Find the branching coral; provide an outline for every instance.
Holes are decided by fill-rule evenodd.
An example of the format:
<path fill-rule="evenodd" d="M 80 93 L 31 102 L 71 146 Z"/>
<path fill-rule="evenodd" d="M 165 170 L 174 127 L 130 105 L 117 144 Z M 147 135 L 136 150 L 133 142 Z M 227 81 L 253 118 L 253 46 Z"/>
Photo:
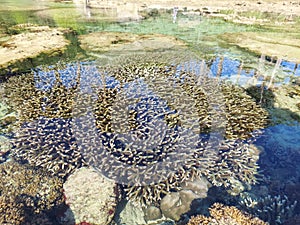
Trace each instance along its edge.
<path fill-rule="evenodd" d="M 240 181 L 249 184 L 256 184 L 256 179 L 255 175 L 257 175 L 259 166 L 258 167 L 257 161 L 259 157 L 260 151 L 252 144 L 240 142 L 230 140 L 225 142 L 219 149 L 218 156 L 220 157 L 216 161 L 213 167 L 209 168 L 210 173 L 209 173 L 208 177 L 214 185 L 219 186 L 231 187 L 233 189 L 239 186 L 234 184 Z M 235 190 L 236 192 L 233 190 L 232 194 L 235 193 L 235 195 L 242 191 Z"/>
<path fill-rule="evenodd" d="M 91 85 L 98 80 L 111 80 L 103 83 L 96 91 L 96 105 L 99 107 L 93 108 L 96 118 L 82 117 L 82 121 L 78 121 L 77 137 L 84 139 L 84 144 L 79 146 L 87 162 L 98 168 L 106 175 L 125 185 L 127 197 L 131 199 L 140 198 L 147 204 L 160 201 L 162 196 L 172 191 L 180 189 L 180 183 L 186 179 L 193 179 L 198 176 L 206 176 L 214 185 L 232 188 L 234 193 L 238 194 L 237 184 L 243 182 L 249 184 L 255 183 L 258 166 L 256 163 L 259 153 L 251 144 L 240 140 L 256 136 L 254 132 L 266 124 L 267 113 L 250 98 L 243 90 L 230 85 L 220 83 L 206 74 L 198 74 L 187 69 L 181 69 L 183 65 L 174 65 L 152 61 L 143 61 L 132 59 L 114 67 L 104 68 L 102 74 L 90 79 Z M 93 100 L 78 100 L 77 104 L 83 108 L 94 105 Z M 89 129 L 96 123 L 98 129 Z M 88 134 L 79 130 L 91 130 Z"/>
<path fill-rule="evenodd" d="M 12 224 L 19 225 L 25 222 L 25 213 L 22 205 L 21 204 L 16 202 L 15 199 L 12 198 L 8 196 L 1 195 L 0 198 L 0 223 L 3 224 Z"/>
<path fill-rule="evenodd" d="M 1 210 L 0 217 L 0 224 L 26 224 L 26 222 L 30 222 L 33 217 L 42 219 L 42 213 L 45 211 L 50 210 L 55 206 L 60 204 L 64 201 L 63 196 L 63 191 L 62 189 L 63 181 L 57 177 L 53 177 L 45 173 L 11 161 L 6 163 L 0 164 L 0 172 L 1 176 L 0 189 L 1 190 L 0 197 Z M 35 224 L 34 222 L 29 224 Z"/>
<path fill-rule="evenodd" d="M 58 175 L 64 178 L 71 173 L 74 169 L 79 167 L 82 165 L 83 161 L 81 154 L 78 149 L 76 141 L 72 133 L 70 119 L 50 118 L 46 118 L 40 117 L 40 118 L 22 125 L 18 130 L 12 141 L 13 145 L 13 157 L 19 161 L 25 161 L 32 165 L 44 168 L 46 169 L 54 175 Z"/>
<path fill-rule="evenodd" d="M 218 203 L 216 203 L 211 206 L 209 210 L 211 215 L 210 217 L 206 217 L 202 215 L 197 216 L 190 219 L 188 225 L 203 225 L 207 224 L 212 225 L 263 225 L 268 225 L 268 223 L 264 222 L 258 218 L 251 215 L 243 212 L 232 206 L 226 206 L 222 204 Z"/>
<path fill-rule="evenodd" d="M 39 69 L 34 72 L 18 77 L 13 77 L 6 83 L 4 95 L 12 106 L 18 112 L 19 126 L 15 135 L 12 141 L 13 147 L 13 155 L 16 160 L 26 161 L 35 166 L 39 166 L 48 169 L 53 174 L 65 177 L 71 173 L 76 168 L 80 167 L 84 163 L 80 153 L 77 149 L 76 141 L 71 130 L 71 116 L 73 105 L 75 92 L 80 78 L 79 74 L 80 66 L 74 65 L 69 66 L 67 70 L 63 65 L 57 65 L 57 68 L 47 69 L 43 70 Z"/>
<path fill-rule="evenodd" d="M 294 210 L 297 204 L 297 201 L 292 202 L 290 201 L 289 200 L 287 196 L 282 196 L 278 195 L 273 197 L 269 195 L 265 197 L 257 199 L 247 198 L 241 201 L 241 205 L 244 209 L 244 210 L 249 212 L 270 223 L 271 224 L 278 225 L 276 224 L 281 224 L 294 216 Z"/>
<path fill-rule="evenodd" d="M 64 65 L 59 64 L 54 68 L 39 68 L 29 74 L 25 74 L 20 76 L 11 77 L 4 85 L 4 97 L 9 100 L 6 102 L 14 108 L 18 113 L 18 118 L 21 123 L 31 121 L 40 117 L 59 118 L 70 118 L 71 115 L 74 97 L 74 93 L 77 89 L 77 85 L 80 78 L 80 66 L 72 65 L 66 69 Z M 72 80 L 69 80 L 71 76 Z"/>
<path fill-rule="evenodd" d="M 249 138 L 251 133 L 256 130 L 266 127 L 267 119 L 268 115 L 266 111 L 257 104 L 255 102 L 241 87 L 234 86 L 234 85 L 227 84 L 222 86 L 222 92 L 224 96 L 226 107 L 228 113 L 226 116 L 227 120 L 226 133 L 226 138 Z"/>
<path fill-rule="evenodd" d="M 7 87 L 7 96 L 15 101 L 15 106 L 20 112 L 21 125 L 15 140 L 15 157 L 49 169 L 55 173 L 66 177 L 74 168 L 82 165 L 82 156 L 87 163 L 97 168 L 100 172 L 122 184 L 125 188 L 129 199 L 140 199 L 147 204 L 160 201 L 163 196 L 172 191 L 179 190 L 182 182 L 204 176 L 215 185 L 236 189 L 237 184 L 243 182 L 249 184 L 255 183 L 255 177 L 258 167 L 256 163 L 259 153 L 245 139 L 255 137 L 255 131 L 266 124 L 266 112 L 249 97 L 242 89 L 223 83 L 209 76 L 204 64 L 181 56 L 169 54 L 148 54 L 124 58 L 107 66 L 97 66 L 93 64 L 71 64 L 60 70 L 53 69 L 45 73 L 40 71 L 31 75 L 27 83 L 23 88 L 20 78 L 13 78 Z M 12 93 L 18 88 L 18 94 Z M 19 98 L 25 98 L 24 104 Z"/>

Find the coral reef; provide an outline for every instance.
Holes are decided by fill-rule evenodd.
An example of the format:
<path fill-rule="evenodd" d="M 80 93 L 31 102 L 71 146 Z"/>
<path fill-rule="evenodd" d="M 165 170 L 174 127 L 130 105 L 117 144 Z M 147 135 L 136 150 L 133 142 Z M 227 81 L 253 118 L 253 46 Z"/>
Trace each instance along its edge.
<path fill-rule="evenodd" d="M 83 221 L 87 221 L 92 224 L 103 225 L 109 224 L 114 214 L 115 208 L 117 201 L 115 190 L 117 188 L 115 182 L 108 179 L 93 169 L 89 168 L 82 167 L 69 176 L 67 180 L 63 186 L 66 198 L 66 202 L 69 206 L 74 216 L 76 225 L 77 224 Z M 66 220 L 64 224 L 68 224 Z"/>
<path fill-rule="evenodd" d="M 8 196 L 1 195 L 0 198 L 0 220 L 1 224 L 12 224 L 19 225 L 25 222 L 25 212 L 22 205 L 21 204 L 16 202 L 15 199 L 12 198 Z"/>
<path fill-rule="evenodd" d="M 179 64 L 169 64 L 150 58 L 149 61 L 142 57 L 138 57 L 125 59 L 116 66 L 109 66 L 103 69 L 106 73 L 107 84 L 105 90 L 97 90 L 97 96 L 95 114 L 96 120 L 82 119 L 79 123 L 81 129 L 86 131 L 96 123 L 99 133 L 96 139 L 92 132 L 85 136 L 84 142 L 88 144 L 79 147 L 88 163 L 100 169 L 105 175 L 124 184 L 129 199 L 141 198 L 147 204 L 160 201 L 163 195 L 175 190 L 179 190 L 181 181 L 189 177 L 206 176 L 214 185 L 234 188 L 233 193 L 238 194 L 242 189 L 240 182 L 251 184 L 255 183 L 258 166 L 256 162 L 260 152 L 249 143 L 239 140 L 254 137 L 254 131 L 265 126 L 267 113 L 248 96 L 242 89 L 226 84 L 221 84 L 204 73 L 200 75 L 185 69 L 185 65 Z M 227 140 L 222 141 L 211 134 L 223 129 Z M 91 77 L 90 82 L 94 84 L 101 76 L 96 79 Z M 201 135 L 203 133 L 210 134 L 209 138 Z M 84 136 L 78 132 L 76 136 Z M 219 110 L 214 109 L 215 104 Z"/>
<path fill-rule="evenodd" d="M 226 127 L 226 137 L 231 139 L 234 138 L 250 138 L 250 133 L 258 129 L 265 127 L 266 125 L 268 115 L 266 111 L 253 101 L 253 99 L 240 87 L 228 84 L 222 86 L 222 92 L 224 96 L 226 103 L 226 107 L 228 111 L 226 117 L 228 125 Z"/>
<path fill-rule="evenodd" d="M 12 110 L 7 104 L 2 104 L 4 103 L 0 102 L 0 133 L 7 133 L 11 131 L 12 127 L 12 126 L 16 120 L 16 116 L 14 112 Z M 0 96 L 2 91 L 0 86 Z M 2 102 L 2 99 L 1 100 Z"/>
<path fill-rule="evenodd" d="M 6 136 L 0 135 L 0 163 L 5 162 L 7 159 L 11 149 L 10 141 Z"/>
<path fill-rule="evenodd" d="M 232 206 L 226 206 L 220 203 L 214 203 L 209 209 L 211 217 L 206 217 L 202 215 L 199 215 L 195 217 L 192 217 L 188 223 L 188 225 L 198 225 L 202 224 L 219 225 L 229 225 L 227 224 L 234 225 L 267 225 L 269 224 L 265 222 L 256 217 L 253 216 L 249 214 L 247 214 Z"/>
<path fill-rule="evenodd" d="M 40 117 L 40 118 L 30 122 L 25 123 L 20 127 L 12 140 L 13 147 L 12 150 L 12 156 L 18 161 L 23 161 L 27 162 L 31 165 L 41 167 L 48 170 L 51 174 L 61 176 L 59 177 L 65 178 L 77 168 L 81 167 L 83 163 L 83 159 L 80 152 L 78 150 L 76 141 L 72 134 L 71 123 L 70 119 L 56 118 L 46 118 Z"/>
<path fill-rule="evenodd" d="M 64 201 L 63 194 L 63 181 L 57 177 L 53 177 L 44 172 L 36 170 L 24 165 L 21 165 L 15 162 L 10 161 L 0 165 L 1 182 L 0 183 L 0 202 L 1 206 L 0 221 L 1 224 L 39 224 L 37 221 L 41 220 L 46 221 L 47 219 L 43 213 L 52 209 Z M 45 222 L 44 224 L 51 224 Z"/>
<path fill-rule="evenodd" d="M 39 166 L 45 168 L 53 174 L 65 177 L 71 173 L 74 169 L 79 167 L 84 163 L 80 152 L 78 151 L 75 138 L 72 133 L 71 118 L 74 96 L 78 83 L 80 66 L 75 65 L 69 66 L 67 70 L 61 63 L 51 70 L 44 68 L 45 69 L 38 68 L 30 74 L 23 75 L 18 77 L 11 77 L 5 85 L 4 95 L 10 105 L 18 112 L 18 127 L 16 132 L 12 141 L 13 149 L 12 148 L 13 156 L 17 161 L 25 161 L 34 166 Z M 73 75 L 74 80 L 71 80 Z"/>
<path fill-rule="evenodd" d="M 85 162 L 98 169 L 106 176 L 123 185 L 128 199 L 137 199 L 148 205 L 154 202 L 158 203 L 164 195 L 181 189 L 182 181 L 187 179 L 192 181 L 198 177 L 206 177 L 213 185 L 227 187 L 235 195 L 243 190 L 243 184 L 249 185 L 256 182 L 258 151 L 251 144 L 259 129 L 266 125 L 267 113 L 246 94 L 244 90 L 209 77 L 205 64 L 191 59 L 192 55 L 168 52 L 158 54 L 136 55 L 129 57 L 121 57 L 107 65 L 88 63 L 71 64 L 45 70 L 38 70 L 26 76 L 11 78 L 6 86 L 6 96 L 17 110 L 20 116 L 20 127 L 14 138 L 14 155 L 16 159 L 28 161 L 31 165 L 45 167 L 55 174 L 65 177 Z"/>
<path fill-rule="evenodd" d="M 270 223 L 271 224 L 277 225 L 281 224 L 294 216 L 294 210 L 297 204 L 297 201 L 291 202 L 289 200 L 287 196 L 280 196 L 280 195 L 272 197 L 273 196 L 267 195 L 269 196 L 259 198 L 257 199 L 253 199 L 250 197 L 248 197 L 242 200 L 240 204 L 244 210 Z"/>
<path fill-rule="evenodd" d="M 57 118 L 70 118 L 71 116 L 72 108 L 74 97 L 80 77 L 80 65 L 66 65 L 59 63 L 53 67 L 48 68 L 44 67 L 37 68 L 30 73 L 19 76 L 10 77 L 8 81 L 4 85 L 3 95 L 9 105 L 16 111 L 17 111 L 19 123 L 31 121 L 40 117 Z"/>

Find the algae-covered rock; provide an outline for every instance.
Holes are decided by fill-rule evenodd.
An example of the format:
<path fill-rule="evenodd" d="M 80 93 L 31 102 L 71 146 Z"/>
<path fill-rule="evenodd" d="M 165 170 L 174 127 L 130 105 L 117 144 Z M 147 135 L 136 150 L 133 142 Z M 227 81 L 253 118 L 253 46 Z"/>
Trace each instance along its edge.
<path fill-rule="evenodd" d="M 76 224 L 78 224 L 81 222 L 86 221 L 92 224 L 105 225 L 110 223 L 114 214 L 117 199 L 115 194 L 116 186 L 115 182 L 108 179 L 101 174 L 94 170 L 90 168 L 82 167 L 76 171 L 70 176 L 68 178 L 64 185 L 64 191 L 66 198 L 66 202 L 69 206 L 74 216 Z"/>
<path fill-rule="evenodd" d="M 151 221 L 158 220 L 162 218 L 162 213 L 160 209 L 161 208 L 159 208 L 155 206 L 150 206 L 145 209 L 145 220 L 147 221 Z"/>
<path fill-rule="evenodd" d="M 120 224 L 124 224 L 129 225 L 129 224 L 142 225 L 147 224 L 146 220 L 145 219 L 145 214 L 142 208 L 143 206 L 140 204 L 141 203 L 128 201 L 129 202 L 123 202 L 125 205 L 123 210 L 119 213 L 118 217 L 118 221 L 120 221 Z"/>
<path fill-rule="evenodd" d="M 274 33 L 262 32 L 244 32 L 242 33 L 233 33 L 235 34 L 227 33 L 221 35 L 221 38 L 232 44 L 240 47 L 255 53 L 258 55 L 264 55 L 275 58 L 282 59 L 298 63 L 300 62 L 300 43 L 299 34 L 287 33 L 281 33 L 277 32 L 276 35 Z"/>
<path fill-rule="evenodd" d="M 286 122 L 295 120 L 300 121 L 300 107 L 299 109 L 298 105 L 300 102 L 300 86 L 298 85 L 284 85 L 279 88 L 274 89 L 273 94 L 274 92 L 274 108 L 270 110 L 271 114 L 274 118 L 274 120 L 278 123 L 282 122 L 286 123 Z"/>
<path fill-rule="evenodd" d="M 185 43 L 172 36 L 165 35 L 159 34 L 144 34 L 144 35 L 128 33 L 116 32 L 98 32 L 79 36 L 79 39 L 81 43 L 81 47 L 86 50 L 94 52 L 99 52 L 114 51 L 128 54 L 128 52 L 143 51 L 166 50 L 171 49 L 177 47 L 185 47 L 186 45 Z"/>
<path fill-rule="evenodd" d="M 26 24 L 17 26 L 22 26 L 26 31 L 19 34 L 13 35 L 7 41 L 0 43 L 0 68 L 2 72 L 0 74 L 4 73 L 9 66 L 12 71 L 19 69 L 15 65 L 25 62 L 29 59 L 35 58 L 42 53 L 49 54 L 55 54 L 53 53 L 62 54 L 66 50 L 66 46 L 70 43 L 64 36 L 64 31 L 59 28 L 51 28 L 47 26 L 38 26 L 30 24 Z"/>

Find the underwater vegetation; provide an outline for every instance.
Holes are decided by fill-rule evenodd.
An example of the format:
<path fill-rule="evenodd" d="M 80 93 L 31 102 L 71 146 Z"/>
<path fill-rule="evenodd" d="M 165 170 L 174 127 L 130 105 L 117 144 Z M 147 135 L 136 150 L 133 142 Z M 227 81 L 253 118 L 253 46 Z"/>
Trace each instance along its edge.
<path fill-rule="evenodd" d="M 172 55 L 148 53 L 118 59 L 106 65 L 96 62 L 82 62 L 37 69 L 28 74 L 11 78 L 5 83 L 4 95 L 18 114 L 18 128 L 12 140 L 13 147 L 12 154 L 15 160 L 28 163 L 33 166 L 41 167 L 56 175 L 65 178 L 72 173 L 74 169 L 87 165 L 95 167 L 102 173 L 122 185 L 126 193 L 127 198 L 140 201 L 147 205 L 159 202 L 164 195 L 180 189 L 181 182 L 204 176 L 215 186 L 223 186 L 236 196 L 247 185 L 255 184 L 258 167 L 259 150 L 252 145 L 260 130 L 266 126 L 268 115 L 243 89 L 208 76 L 204 63 L 201 70 L 193 70 L 191 59 Z"/>

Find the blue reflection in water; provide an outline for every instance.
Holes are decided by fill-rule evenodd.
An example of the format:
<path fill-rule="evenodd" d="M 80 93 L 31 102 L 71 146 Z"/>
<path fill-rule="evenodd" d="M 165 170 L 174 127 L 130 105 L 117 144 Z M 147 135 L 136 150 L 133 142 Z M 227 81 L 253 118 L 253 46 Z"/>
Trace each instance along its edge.
<path fill-rule="evenodd" d="M 284 71 L 285 71 L 290 74 L 292 73 L 293 75 L 293 72 L 295 76 L 300 76 L 300 65 L 293 62 L 283 61 L 281 64 L 282 68 L 283 66 Z"/>
<path fill-rule="evenodd" d="M 60 80 L 65 87 L 68 88 L 74 87 L 77 83 L 78 73 L 80 73 L 80 84 L 81 90 L 87 93 L 91 93 L 93 92 L 92 88 L 99 87 L 104 87 L 111 88 L 119 86 L 120 82 L 113 77 L 106 74 L 102 74 L 99 72 L 95 62 L 79 62 L 77 63 L 69 63 L 62 69 L 57 70 Z M 230 80 L 234 83 L 242 86 L 250 82 L 254 77 L 256 70 L 254 69 L 242 69 L 240 72 L 241 61 L 234 59 L 217 57 L 212 63 L 207 74 L 213 77 L 218 76 L 222 79 L 226 80 Z M 49 66 L 47 72 L 41 68 L 37 68 L 33 70 L 37 88 L 46 91 L 50 90 L 54 86 L 57 81 L 58 83 L 54 70 L 56 66 Z M 195 74 L 203 74 L 203 61 L 195 60 L 190 61 L 181 63 L 176 66 L 176 72 L 173 77 L 178 78 L 180 75 L 181 71 L 187 71 L 192 72 Z M 284 76 L 282 79 L 281 83 L 289 83 L 292 76 L 300 76 L 300 65 L 292 62 L 282 61 L 280 68 Z M 258 76 L 255 82 L 257 85 L 261 85 L 264 80 L 264 77 Z M 181 76 L 182 82 L 184 82 L 184 76 Z"/>
<path fill-rule="evenodd" d="M 224 58 L 222 65 L 222 71 L 220 75 L 223 77 L 229 77 L 238 73 L 239 65 L 240 67 L 240 62 L 237 60 L 233 60 L 228 58 Z M 219 65 L 221 58 L 219 57 L 217 57 L 212 64 L 211 68 L 212 74 L 216 76 L 218 72 L 219 66 Z"/>
<path fill-rule="evenodd" d="M 300 123 L 295 123 L 295 125 L 291 126 L 283 124 L 278 125 L 269 127 L 265 129 L 264 135 L 260 137 L 256 140 L 255 144 L 262 146 L 264 150 L 263 164 L 262 165 L 270 169 L 283 168 L 292 168 L 296 172 L 298 165 L 300 161 Z M 296 178 L 290 177 L 282 177 L 282 179 L 294 179 Z M 300 177 L 300 175 L 296 179 L 297 181 Z M 296 174 L 300 174 L 298 170 Z"/>
<path fill-rule="evenodd" d="M 111 88 L 116 87 L 120 84 L 115 78 L 107 75 L 102 76 L 94 62 L 79 62 L 77 63 L 70 63 L 65 65 L 63 69 L 56 70 L 56 66 L 49 66 L 46 71 L 42 68 L 33 69 L 34 76 L 35 80 L 35 84 L 36 88 L 44 91 L 48 91 L 53 88 L 58 81 L 56 76 L 58 76 L 63 86 L 67 88 L 72 88 L 76 86 L 79 82 L 81 91 L 85 91 L 87 93 L 93 93 L 92 87 L 102 87 Z M 80 80 L 78 80 L 78 76 L 80 73 Z"/>
<path fill-rule="evenodd" d="M 217 57 L 212 63 L 210 69 L 212 76 L 220 76 L 221 79 L 230 80 L 236 84 L 243 86 L 244 85 L 251 81 L 254 76 L 256 72 L 256 69 L 243 69 L 239 72 L 241 65 L 241 61 L 234 59 Z M 277 72 L 282 73 L 283 77 L 281 82 L 275 84 L 277 85 L 290 83 L 291 77 L 296 76 L 300 76 L 300 65 L 293 62 L 282 61 L 277 71 L 272 71 L 276 74 Z M 264 80 L 264 77 L 258 77 L 256 83 L 257 85 L 261 85 Z M 275 70 L 275 63 L 273 68 Z M 261 74 L 264 75 L 266 74 Z"/>

